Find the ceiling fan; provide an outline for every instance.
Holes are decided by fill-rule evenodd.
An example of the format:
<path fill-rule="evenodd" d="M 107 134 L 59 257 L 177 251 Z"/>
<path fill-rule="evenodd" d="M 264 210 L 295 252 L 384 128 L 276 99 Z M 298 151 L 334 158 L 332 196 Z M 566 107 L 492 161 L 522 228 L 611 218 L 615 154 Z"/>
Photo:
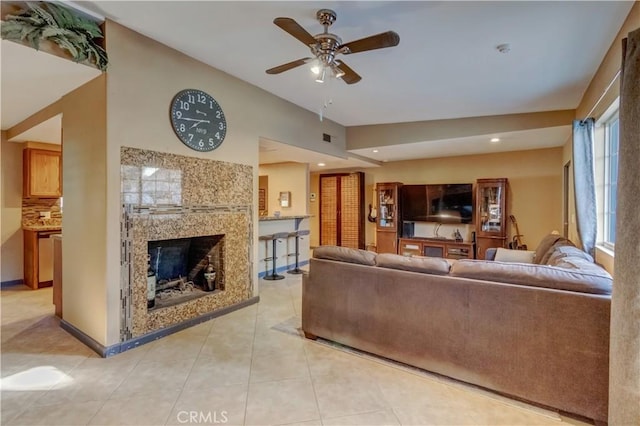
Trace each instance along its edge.
<path fill-rule="evenodd" d="M 335 57 L 340 54 L 349 54 L 395 46 L 399 44 L 400 38 L 396 32 L 389 31 L 343 44 L 341 38 L 327 31 L 336 19 L 336 13 L 329 9 L 321 9 L 316 13 L 316 17 L 324 29 L 323 33 L 313 36 L 309 33 L 292 18 L 280 17 L 274 19 L 273 23 L 309 47 L 314 57 L 306 57 L 266 70 L 266 74 L 278 74 L 313 61 L 312 71 L 318 75 L 317 81 L 323 83 L 327 72 L 332 73 L 336 78 L 340 78 L 348 84 L 355 84 L 363 78 L 341 60 Z"/>

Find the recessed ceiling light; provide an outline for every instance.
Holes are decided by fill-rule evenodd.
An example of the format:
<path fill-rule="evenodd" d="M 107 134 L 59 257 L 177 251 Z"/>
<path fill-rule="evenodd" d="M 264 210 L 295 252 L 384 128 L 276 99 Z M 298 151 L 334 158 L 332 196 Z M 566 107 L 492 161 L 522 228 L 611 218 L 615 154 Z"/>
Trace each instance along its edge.
<path fill-rule="evenodd" d="M 379 151 L 378 149 L 375 149 L 371 152 L 376 153 L 380 152 Z"/>
<path fill-rule="evenodd" d="M 500 139 L 498 138 L 492 138 L 490 141 L 490 142 L 495 143 L 500 142 Z"/>
<path fill-rule="evenodd" d="M 318 166 L 323 167 L 327 164 L 324 163 L 317 163 Z"/>

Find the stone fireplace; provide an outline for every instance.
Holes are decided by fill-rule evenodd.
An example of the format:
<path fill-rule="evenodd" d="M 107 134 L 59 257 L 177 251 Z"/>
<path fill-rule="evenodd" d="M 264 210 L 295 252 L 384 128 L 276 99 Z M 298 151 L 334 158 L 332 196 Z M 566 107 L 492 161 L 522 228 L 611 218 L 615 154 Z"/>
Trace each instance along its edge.
<path fill-rule="evenodd" d="M 249 166 L 123 147 L 121 152 L 122 234 L 122 280 L 123 307 L 121 338 L 125 341 L 143 336 L 154 331 L 204 317 L 218 310 L 245 302 L 253 296 L 252 258 L 252 230 L 253 170 Z M 147 310 L 147 271 L 149 254 L 157 281 L 155 306 Z M 215 277 L 205 276 L 210 261 Z"/>

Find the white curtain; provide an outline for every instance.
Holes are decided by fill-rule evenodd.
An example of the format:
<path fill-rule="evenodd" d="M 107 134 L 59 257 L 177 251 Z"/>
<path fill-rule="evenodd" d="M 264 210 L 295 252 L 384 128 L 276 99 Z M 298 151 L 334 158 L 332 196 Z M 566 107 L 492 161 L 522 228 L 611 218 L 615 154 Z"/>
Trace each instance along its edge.
<path fill-rule="evenodd" d="M 594 256 L 594 252 L 597 233 L 597 212 L 595 186 L 594 145 L 594 136 L 595 122 L 592 117 L 584 120 L 574 120 L 573 127 L 573 162 L 577 229 L 584 251 Z"/>

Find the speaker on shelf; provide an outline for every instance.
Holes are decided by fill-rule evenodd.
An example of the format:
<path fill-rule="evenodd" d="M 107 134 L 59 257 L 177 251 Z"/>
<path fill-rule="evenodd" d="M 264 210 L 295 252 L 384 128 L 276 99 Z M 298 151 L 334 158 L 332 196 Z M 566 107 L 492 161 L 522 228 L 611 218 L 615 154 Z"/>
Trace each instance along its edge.
<path fill-rule="evenodd" d="M 415 223 L 413 222 L 403 222 L 402 231 L 402 236 L 405 238 L 410 238 L 414 237 L 415 227 Z"/>

